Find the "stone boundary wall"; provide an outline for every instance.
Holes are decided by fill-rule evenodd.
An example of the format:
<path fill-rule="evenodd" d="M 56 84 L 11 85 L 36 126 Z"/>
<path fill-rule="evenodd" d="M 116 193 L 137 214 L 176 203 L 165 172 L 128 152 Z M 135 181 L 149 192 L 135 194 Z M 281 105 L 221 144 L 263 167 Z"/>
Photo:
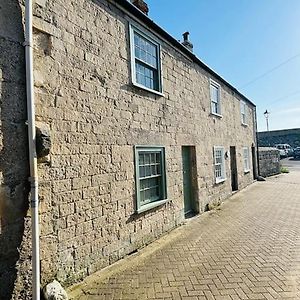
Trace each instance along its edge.
<path fill-rule="evenodd" d="M 280 172 L 280 157 L 279 150 L 275 148 L 267 147 L 259 147 L 259 161 L 260 175 L 264 177 L 267 177 L 281 173 Z"/>
<path fill-rule="evenodd" d="M 295 147 L 300 146 L 300 128 L 296 129 L 279 130 L 266 132 L 258 132 L 258 145 L 262 147 L 271 147 L 275 145 L 276 144 L 289 144 L 293 147 Z"/>

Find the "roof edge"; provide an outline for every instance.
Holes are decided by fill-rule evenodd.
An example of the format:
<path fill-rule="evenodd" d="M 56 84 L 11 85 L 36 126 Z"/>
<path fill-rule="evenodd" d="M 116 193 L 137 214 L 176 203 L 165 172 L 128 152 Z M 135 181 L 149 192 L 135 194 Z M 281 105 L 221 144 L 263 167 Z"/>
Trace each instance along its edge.
<path fill-rule="evenodd" d="M 130 1 L 126 0 L 109 0 L 111 3 L 115 3 L 120 5 L 127 11 L 134 15 L 141 21 L 152 29 L 168 41 L 175 47 L 177 48 L 191 59 L 195 63 L 211 74 L 221 82 L 227 86 L 231 89 L 238 95 L 249 103 L 255 107 L 257 106 L 253 102 L 240 92 L 232 85 L 212 69 L 200 60 L 196 55 L 191 52 L 167 32 L 162 28 L 158 25 L 146 15 L 133 5 Z"/>

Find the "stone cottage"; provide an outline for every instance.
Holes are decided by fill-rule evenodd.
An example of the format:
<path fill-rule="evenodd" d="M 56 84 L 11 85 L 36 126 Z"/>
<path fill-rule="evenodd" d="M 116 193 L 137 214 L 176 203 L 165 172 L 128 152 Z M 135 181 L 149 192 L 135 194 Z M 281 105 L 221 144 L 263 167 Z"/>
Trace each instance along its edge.
<path fill-rule="evenodd" d="M 66 286 L 75 283 L 86 276 L 111 264 L 183 223 L 186 217 L 204 212 L 209 204 L 223 201 L 235 191 L 240 190 L 252 183 L 256 176 L 256 124 L 255 105 L 194 55 L 186 32 L 183 45 L 147 17 L 147 8 L 142 1 L 134 1 L 138 7 L 125 0 L 35 0 L 33 4 L 33 69 L 37 134 L 38 166 L 41 286 L 55 278 Z M 28 159 L 25 56 L 24 46 L 31 47 L 24 40 L 24 1 L 13 0 L 0 3 L 0 220 L 0 299 L 31 299 L 31 214 L 29 208 L 29 164 Z"/>

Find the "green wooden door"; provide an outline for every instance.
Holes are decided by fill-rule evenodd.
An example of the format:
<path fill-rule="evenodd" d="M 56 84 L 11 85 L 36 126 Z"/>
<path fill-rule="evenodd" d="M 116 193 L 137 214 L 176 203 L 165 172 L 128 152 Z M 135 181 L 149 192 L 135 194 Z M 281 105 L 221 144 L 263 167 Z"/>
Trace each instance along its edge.
<path fill-rule="evenodd" d="M 185 215 L 191 213 L 193 210 L 193 196 L 192 177 L 191 156 L 191 150 L 189 146 L 183 146 L 182 149 L 182 154 L 183 174 L 183 182 L 184 202 L 184 211 Z"/>

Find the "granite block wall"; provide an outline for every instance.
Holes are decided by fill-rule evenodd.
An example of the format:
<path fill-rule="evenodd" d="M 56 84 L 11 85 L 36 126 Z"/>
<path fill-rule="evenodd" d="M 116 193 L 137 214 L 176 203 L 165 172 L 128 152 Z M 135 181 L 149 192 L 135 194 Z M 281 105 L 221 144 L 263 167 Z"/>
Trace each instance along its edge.
<path fill-rule="evenodd" d="M 269 147 L 259 147 L 259 159 L 260 175 L 264 177 L 268 177 L 274 175 L 280 174 L 280 154 L 278 149 Z"/>
<path fill-rule="evenodd" d="M 41 246 L 42 285 L 55 278 L 65 285 L 72 284 L 143 246 L 184 222 L 183 180 L 182 169 L 182 146 L 195 146 L 196 163 L 197 201 L 198 213 L 203 212 L 207 204 L 214 201 L 222 201 L 232 194 L 231 184 L 230 155 L 225 156 L 226 180 L 219 184 L 215 184 L 214 171 L 213 146 L 224 146 L 228 155 L 230 146 L 236 146 L 239 190 L 254 182 L 252 172 L 244 172 L 243 157 L 243 147 L 256 146 L 255 135 L 255 108 L 247 102 L 247 125 L 241 125 L 240 106 L 240 97 L 228 86 L 221 82 L 221 95 L 222 117 L 210 113 L 210 79 L 218 80 L 161 37 L 155 36 L 161 45 L 162 57 L 163 95 L 157 95 L 132 85 L 129 37 L 129 22 L 144 27 L 136 19 L 129 16 L 113 1 L 80 0 L 74 1 L 50 0 L 36 0 L 34 4 L 34 72 L 37 121 L 49 129 L 52 144 L 50 154 L 39 163 Z M 134 145 L 160 145 L 165 147 L 168 200 L 166 204 L 140 214 L 135 213 L 136 190 L 135 184 Z M 20 74 L 21 80 L 9 89 L 11 95 L 1 95 L 2 102 L 13 103 L 19 116 L 12 122 L 20 125 L 20 138 L 14 140 L 12 149 L 22 149 L 13 156 L 7 151 L 7 157 L 11 160 L 18 159 L 19 164 L 9 163 L 18 167 L 15 173 L 20 179 L 16 183 L 22 183 L 22 190 L 26 187 L 27 165 L 25 113 L 26 101 L 24 86 L 24 50 L 22 46 L 23 32 L 22 6 L 17 1 L 15 9 L 19 12 L 18 40 L 8 54 L 16 57 L 16 73 Z M 30 216 L 26 211 L 27 189 L 19 198 L 22 205 L 21 230 L 20 239 L 15 248 L 25 240 L 29 244 L 30 236 L 25 229 L 26 219 L 30 225 Z M 17 88 L 18 101 L 8 101 Z M 9 66 L 3 66 L 1 76 L 5 73 Z M 8 42 L 2 37 L 0 47 Z M 1 137 L 5 141 L 5 134 L 2 126 Z M 10 10 L 9 4 L 0 4 Z M 22 270 L 31 270 L 28 265 Z M 19 276 L 20 282 L 27 282 Z M 1 186 L 6 186 L 4 179 Z M 20 260 L 16 255 L 15 262 Z"/>

